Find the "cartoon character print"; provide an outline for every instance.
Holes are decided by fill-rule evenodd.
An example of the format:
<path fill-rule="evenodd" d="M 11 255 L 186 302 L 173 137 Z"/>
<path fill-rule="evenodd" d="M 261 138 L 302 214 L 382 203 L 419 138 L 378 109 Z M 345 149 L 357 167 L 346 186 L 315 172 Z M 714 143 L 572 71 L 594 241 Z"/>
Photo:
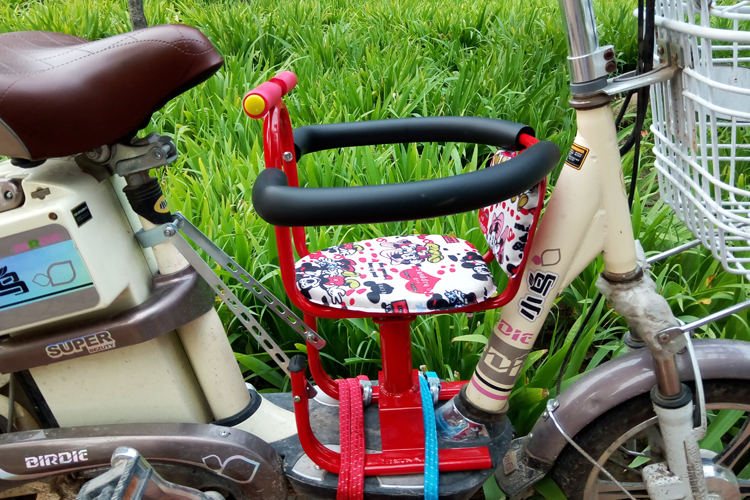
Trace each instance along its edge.
<path fill-rule="evenodd" d="M 504 251 L 504 263 L 503 267 L 509 274 L 511 276 L 515 275 L 518 266 L 515 262 L 519 263 L 523 259 L 523 255 L 528 239 L 530 229 L 530 225 L 525 226 L 516 222 L 515 227 L 516 232 L 520 235 L 517 240 L 513 245 L 511 251 Z M 512 259 L 515 254 L 516 259 Z"/>
<path fill-rule="evenodd" d="M 405 314 L 409 313 L 408 301 L 404 300 L 398 300 L 389 303 L 383 302 L 381 305 L 385 313 L 392 314 Z"/>
<path fill-rule="evenodd" d="M 382 242 L 380 247 L 387 248 L 379 254 L 389 259 L 392 264 L 413 265 L 418 265 L 424 262 L 437 263 L 444 259 L 440 251 L 440 246 L 427 240 L 415 242 L 407 238 L 403 238 L 392 242 Z"/>
<path fill-rule="evenodd" d="M 458 238 L 435 235 L 407 235 L 375 238 L 356 243 L 365 249 L 347 257 L 341 255 L 342 251 L 337 246 L 312 253 L 296 263 L 297 289 L 311 302 L 325 306 L 384 314 L 405 314 L 455 308 L 485 300 L 495 291 L 494 281 L 480 253 L 468 242 Z M 355 250 L 354 246 L 344 250 Z"/>
<path fill-rule="evenodd" d="M 510 276 L 515 275 L 522 261 L 534 215 L 534 211 L 538 208 L 540 201 L 540 193 L 539 184 L 505 201 L 480 210 L 478 215 L 480 228 L 485 235 L 488 244 L 504 272 Z M 498 150 L 491 160 L 490 167 L 505 162 L 518 155 L 520 152 Z"/>
<path fill-rule="evenodd" d="M 323 257 L 310 262 L 304 262 L 297 269 L 296 280 L 303 296 L 310 300 L 312 296 L 311 291 L 317 288 L 325 292 L 326 296 L 322 297 L 323 304 L 341 304 L 348 291 L 359 287 L 360 283 L 353 277 L 359 276 L 355 272 L 354 262 L 348 259 L 332 259 Z"/>
<path fill-rule="evenodd" d="M 426 302 L 429 310 L 442 310 L 453 309 L 476 303 L 476 295 L 473 293 L 466 294 L 461 291 L 456 289 L 456 290 L 445 291 L 445 298 L 440 294 L 436 294 Z"/>
<path fill-rule="evenodd" d="M 327 248 L 321 251 L 323 252 L 335 255 L 339 255 L 344 257 L 354 255 L 364 250 L 364 247 L 356 243 L 345 243 L 340 245 L 332 247 Z"/>
<path fill-rule="evenodd" d="M 510 151 L 499 149 L 493 156 L 489 166 L 497 165 L 504 162 L 508 161 L 513 158 L 517 156 L 520 152 L 516 151 Z"/>
<path fill-rule="evenodd" d="M 517 196 L 512 197 L 510 200 L 513 203 L 515 203 L 519 211 L 525 215 L 527 212 L 525 208 L 529 201 L 529 195 L 533 194 L 534 188 L 527 190 Z"/>
<path fill-rule="evenodd" d="M 514 238 L 514 235 L 510 227 L 505 223 L 506 215 L 503 211 L 493 211 L 491 214 L 491 219 L 485 234 L 486 240 L 490 248 L 495 256 L 500 256 L 504 255 L 504 248 L 506 241 Z"/>
<path fill-rule="evenodd" d="M 370 288 L 370 291 L 367 295 L 368 300 L 374 304 L 379 303 L 381 295 L 388 295 L 395 291 L 393 287 L 385 283 L 379 283 L 372 281 L 367 281 L 363 283 L 366 287 Z"/>
<path fill-rule="evenodd" d="M 492 281 L 493 278 L 489 268 L 484 261 L 481 255 L 476 252 L 470 251 L 465 254 L 461 259 L 462 264 L 460 265 L 464 268 L 473 270 L 472 278 L 479 281 Z"/>

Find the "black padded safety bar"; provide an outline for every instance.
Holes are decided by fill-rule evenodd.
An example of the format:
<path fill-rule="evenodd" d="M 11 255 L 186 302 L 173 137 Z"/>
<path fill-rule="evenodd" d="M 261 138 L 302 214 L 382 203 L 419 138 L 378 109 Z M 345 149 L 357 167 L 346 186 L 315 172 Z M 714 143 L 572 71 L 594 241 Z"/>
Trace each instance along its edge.
<path fill-rule="evenodd" d="M 552 142 L 540 141 L 516 157 L 493 167 L 445 178 L 396 184 L 331 188 L 303 188 L 289 187 L 284 171 L 268 167 L 257 176 L 252 195 L 254 207 L 261 218 L 275 226 L 318 226 L 375 223 L 425 219 L 475 210 L 510 198 L 534 186 L 554 169 L 560 157 L 559 148 Z"/>
<path fill-rule="evenodd" d="M 439 117 L 407 118 L 305 126 L 293 130 L 296 157 L 298 161 L 304 154 L 336 148 L 370 145 L 427 142 L 454 142 L 491 145 L 496 147 L 517 150 L 521 148 L 519 137 L 523 133 L 533 136 L 534 132 L 531 127 L 508 121 L 478 117 L 443 116 Z"/>

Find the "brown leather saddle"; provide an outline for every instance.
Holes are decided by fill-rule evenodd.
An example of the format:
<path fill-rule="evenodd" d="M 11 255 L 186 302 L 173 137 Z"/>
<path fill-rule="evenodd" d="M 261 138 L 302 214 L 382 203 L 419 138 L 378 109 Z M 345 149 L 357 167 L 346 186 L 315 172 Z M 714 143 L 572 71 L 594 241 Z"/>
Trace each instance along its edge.
<path fill-rule="evenodd" d="M 59 33 L 35 31 L 0 34 L 0 155 L 29 160 L 39 160 L 76 154 L 105 145 L 128 140 L 147 124 L 152 113 L 174 97 L 207 79 L 221 67 L 223 59 L 209 40 L 195 28 L 182 25 L 165 25 L 148 28 L 94 41 Z"/>

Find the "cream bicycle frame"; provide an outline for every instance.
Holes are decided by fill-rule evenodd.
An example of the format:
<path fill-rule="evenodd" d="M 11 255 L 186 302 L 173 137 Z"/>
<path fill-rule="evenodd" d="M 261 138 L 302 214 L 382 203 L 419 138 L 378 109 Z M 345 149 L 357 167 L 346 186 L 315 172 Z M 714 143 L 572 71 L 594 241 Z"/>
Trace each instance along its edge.
<path fill-rule="evenodd" d="M 635 244 L 612 111 L 608 103 L 593 109 L 577 110 L 578 131 L 570 155 L 563 167 L 529 252 L 530 258 L 524 273 L 523 283 L 515 298 L 502 309 L 500 321 L 495 327 L 467 390 L 467 399 L 486 412 L 501 412 L 507 410 L 507 401 L 518 374 L 556 298 L 589 263 L 602 253 L 606 271 L 613 276 L 630 274 L 637 268 Z"/>

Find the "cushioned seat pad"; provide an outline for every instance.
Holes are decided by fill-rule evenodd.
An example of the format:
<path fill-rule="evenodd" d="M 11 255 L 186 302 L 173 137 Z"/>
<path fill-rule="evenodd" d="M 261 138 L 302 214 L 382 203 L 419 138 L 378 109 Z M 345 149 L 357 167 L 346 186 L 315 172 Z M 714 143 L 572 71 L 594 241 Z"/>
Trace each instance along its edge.
<path fill-rule="evenodd" d="M 0 154 L 33 160 L 76 154 L 129 137 L 146 125 L 152 112 L 164 105 L 166 101 L 206 79 L 221 67 L 223 60 L 209 40 L 196 29 L 181 24 L 151 27 L 94 41 L 60 33 L 33 31 L 0 34 Z"/>
<path fill-rule="evenodd" d="M 454 237 L 435 235 L 409 235 L 378 238 L 331 247 L 308 255 L 296 263 L 296 284 L 301 293 L 312 302 L 321 305 L 365 312 L 402 314 L 453 309 L 483 301 L 497 291 L 490 271 L 475 247 L 463 240 Z"/>

